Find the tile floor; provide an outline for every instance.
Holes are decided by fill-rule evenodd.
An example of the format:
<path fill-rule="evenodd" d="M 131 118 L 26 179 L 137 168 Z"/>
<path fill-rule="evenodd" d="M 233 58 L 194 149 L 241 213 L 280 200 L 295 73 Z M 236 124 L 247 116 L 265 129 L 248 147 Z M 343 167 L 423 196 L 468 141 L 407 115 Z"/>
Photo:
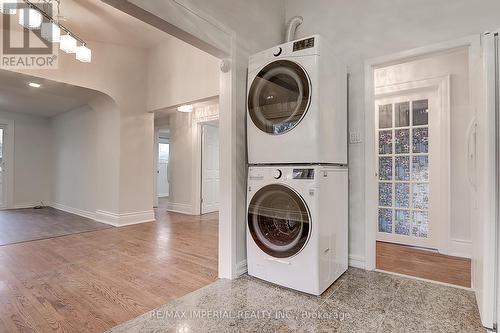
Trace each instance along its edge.
<path fill-rule="evenodd" d="M 471 291 L 464 290 L 377 272 L 369 272 L 359 269 L 351 268 L 320 297 L 311 296 L 296 292 L 247 276 L 232 281 L 220 280 L 137 318 L 111 329 L 108 333 L 193 332 L 379 332 L 462 332 L 472 333 L 485 331 L 481 326 L 474 295 Z"/>

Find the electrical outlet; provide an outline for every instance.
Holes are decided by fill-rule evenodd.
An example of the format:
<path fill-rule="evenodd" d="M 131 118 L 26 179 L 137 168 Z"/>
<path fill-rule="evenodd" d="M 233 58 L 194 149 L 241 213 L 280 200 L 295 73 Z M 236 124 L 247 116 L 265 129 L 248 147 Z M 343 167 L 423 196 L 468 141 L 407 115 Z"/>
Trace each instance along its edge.
<path fill-rule="evenodd" d="M 349 142 L 352 144 L 357 143 L 361 143 L 361 133 L 358 131 L 351 131 L 350 134 Z"/>

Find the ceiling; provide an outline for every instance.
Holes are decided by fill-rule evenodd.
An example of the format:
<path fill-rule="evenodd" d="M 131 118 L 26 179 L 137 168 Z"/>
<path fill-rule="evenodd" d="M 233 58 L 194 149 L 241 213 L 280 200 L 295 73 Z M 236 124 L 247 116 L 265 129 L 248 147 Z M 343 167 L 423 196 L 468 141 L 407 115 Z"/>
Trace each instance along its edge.
<path fill-rule="evenodd" d="M 0 70 L 0 111 L 13 112 L 17 112 L 41 116 L 50 117 L 85 105 L 99 94 L 98 92 L 88 89 L 48 80 L 37 78 L 22 74 L 16 73 L 10 71 Z M 29 82 L 41 83 L 41 88 L 33 88 L 28 86 Z"/>
<path fill-rule="evenodd" d="M 171 36 L 99 0 L 61 0 L 61 15 L 64 19 L 61 23 L 83 39 L 87 41 L 95 41 L 116 44 L 141 48 L 150 48 L 156 45 L 164 39 L 172 38 Z"/>

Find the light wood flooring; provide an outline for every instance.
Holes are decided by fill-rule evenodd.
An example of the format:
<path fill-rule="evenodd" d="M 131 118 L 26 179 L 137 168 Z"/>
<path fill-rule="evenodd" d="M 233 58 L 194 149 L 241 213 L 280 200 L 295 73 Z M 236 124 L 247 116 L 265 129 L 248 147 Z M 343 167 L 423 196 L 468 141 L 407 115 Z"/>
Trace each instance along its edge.
<path fill-rule="evenodd" d="M 0 246 L 4 245 L 49 238 L 84 232 L 93 231 L 111 228 L 111 226 L 83 217 L 68 213 L 50 207 L 46 207 L 42 209 L 26 209 L 6 210 L 0 211 Z"/>
<path fill-rule="evenodd" d="M 402 245 L 382 242 L 377 242 L 376 249 L 376 268 L 381 270 L 442 282 L 470 288 L 471 278 L 471 263 L 470 259 L 449 256 L 429 251 L 414 248 Z"/>
<path fill-rule="evenodd" d="M 211 214 L 200 217 L 166 213 L 162 210 L 157 215 L 158 222 L 115 228 L 5 246 L 0 247 L 0 332 L 101 332 L 211 283 L 217 278 L 218 214 Z"/>

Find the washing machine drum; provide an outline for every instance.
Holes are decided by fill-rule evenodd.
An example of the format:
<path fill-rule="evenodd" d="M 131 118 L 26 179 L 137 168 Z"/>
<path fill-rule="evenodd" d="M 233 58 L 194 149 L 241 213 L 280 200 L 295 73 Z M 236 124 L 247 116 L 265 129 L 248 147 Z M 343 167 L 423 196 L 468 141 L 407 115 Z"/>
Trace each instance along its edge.
<path fill-rule="evenodd" d="M 260 130 L 273 135 L 278 135 L 283 134 L 291 130 L 298 125 L 305 115 L 309 107 L 311 96 L 311 91 L 309 78 L 306 72 L 301 66 L 294 62 L 286 60 L 280 60 L 271 63 L 264 67 L 257 75 L 253 81 L 249 90 L 248 101 L 248 110 L 251 120 Z"/>
<path fill-rule="evenodd" d="M 289 187 L 273 184 L 261 188 L 253 197 L 249 205 L 248 212 L 248 222 L 249 230 L 253 239 L 260 249 L 269 255 L 278 258 L 283 258 L 290 257 L 300 252 L 307 243 L 311 229 L 310 217 L 308 209 L 302 197 Z"/>

